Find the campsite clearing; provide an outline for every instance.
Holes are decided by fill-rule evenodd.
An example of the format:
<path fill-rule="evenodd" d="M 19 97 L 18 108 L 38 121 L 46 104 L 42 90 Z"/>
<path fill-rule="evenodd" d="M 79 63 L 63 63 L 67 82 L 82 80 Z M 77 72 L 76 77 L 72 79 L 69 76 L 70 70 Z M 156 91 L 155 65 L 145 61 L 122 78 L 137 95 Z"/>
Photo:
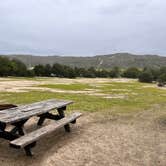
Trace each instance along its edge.
<path fill-rule="evenodd" d="M 59 165 L 69 165 L 73 166 L 92 165 L 122 165 L 127 166 L 131 165 L 138 166 L 146 165 L 165 166 L 166 162 L 166 92 L 166 88 L 159 88 L 154 84 L 150 84 L 140 83 L 136 80 L 126 79 L 91 79 L 81 78 L 75 79 L 53 78 L 32 78 L 28 79 L 24 78 L 0 78 L 0 102 L 21 105 L 49 99 L 54 98 L 74 101 L 74 104 L 68 107 L 69 111 L 69 114 L 75 111 L 83 112 L 84 115 L 73 128 L 72 132 L 68 134 L 61 129 L 56 133 L 54 133 L 40 140 L 37 147 L 34 149 L 35 157 L 31 159 L 27 158 L 21 151 L 17 153 L 15 149 L 9 148 L 6 141 L 0 139 L 0 148 L 3 149 L 0 153 L 0 165 L 21 165 L 19 166 L 30 165 L 35 166 L 39 165 L 43 166 L 45 165 L 54 166 L 56 162 Z M 26 126 L 30 132 L 33 128 L 32 125 L 37 118 L 32 118 Z M 49 124 L 49 119 L 45 122 Z"/>

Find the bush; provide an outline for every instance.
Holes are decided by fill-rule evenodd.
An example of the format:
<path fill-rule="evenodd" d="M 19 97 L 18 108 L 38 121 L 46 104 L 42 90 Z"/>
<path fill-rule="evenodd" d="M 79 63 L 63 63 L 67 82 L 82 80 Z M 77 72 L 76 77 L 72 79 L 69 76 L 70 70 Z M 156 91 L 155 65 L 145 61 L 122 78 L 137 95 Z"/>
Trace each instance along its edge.
<path fill-rule="evenodd" d="M 40 65 L 36 65 L 34 68 L 34 72 L 36 76 L 45 76 L 45 70 L 44 66 L 39 64 Z"/>
<path fill-rule="evenodd" d="M 166 83 L 166 74 L 164 73 L 165 74 L 161 74 L 158 79 L 158 86 L 164 86 Z"/>
<path fill-rule="evenodd" d="M 129 68 L 125 71 L 123 72 L 122 76 L 128 78 L 138 78 L 140 74 L 140 72 L 137 68 L 133 67 L 132 67 L 130 68 Z"/>
<path fill-rule="evenodd" d="M 27 69 L 25 65 L 25 64 L 20 61 L 15 59 L 11 60 L 5 57 L 0 57 L 0 76 L 27 76 Z"/>
<path fill-rule="evenodd" d="M 139 76 L 139 81 L 142 82 L 148 83 L 152 83 L 153 79 L 153 76 L 151 72 L 149 71 L 143 71 Z"/>
<path fill-rule="evenodd" d="M 112 78 L 118 78 L 120 75 L 120 71 L 119 67 L 115 67 L 110 71 L 109 76 Z"/>
<path fill-rule="evenodd" d="M 156 68 L 154 69 L 149 69 L 149 70 L 152 74 L 154 82 L 155 80 L 156 82 L 159 76 L 160 74 L 161 76 L 160 71 L 160 70 Z"/>

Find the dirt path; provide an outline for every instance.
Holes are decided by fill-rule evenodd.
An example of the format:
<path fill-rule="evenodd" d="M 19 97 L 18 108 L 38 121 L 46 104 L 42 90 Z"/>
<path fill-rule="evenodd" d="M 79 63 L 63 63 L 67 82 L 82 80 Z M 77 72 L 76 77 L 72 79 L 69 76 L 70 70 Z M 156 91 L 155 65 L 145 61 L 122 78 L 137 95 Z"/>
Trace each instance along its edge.
<path fill-rule="evenodd" d="M 63 128 L 54 134 L 50 135 L 45 138 L 40 140 L 37 145 L 34 149 L 35 157 L 29 158 L 24 155 L 23 151 L 19 151 L 14 149 L 9 148 L 7 141 L 0 140 L 0 165 L 5 166 L 25 166 L 29 165 L 34 166 L 68 166 L 66 165 L 75 166 L 137 166 L 166 166 L 166 124 L 165 119 L 159 117 L 164 117 L 157 112 L 155 114 L 153 110 L 140 113 L 134 116 L 127 116 L 101 117 L 97 113 L 83 115 L 83 117 L 79 119 L 77 125 L 72 127 L 72 132 L 68 134 L 63 131 Z"/>

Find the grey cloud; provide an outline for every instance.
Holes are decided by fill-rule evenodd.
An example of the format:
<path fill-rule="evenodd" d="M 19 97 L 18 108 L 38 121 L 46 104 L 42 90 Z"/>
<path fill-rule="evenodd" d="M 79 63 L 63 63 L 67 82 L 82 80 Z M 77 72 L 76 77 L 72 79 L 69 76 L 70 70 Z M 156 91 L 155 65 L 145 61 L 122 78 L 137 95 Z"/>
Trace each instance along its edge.
<path fill-rule="evenodd" d="M 102 54 L 116 52 L 128 52 L 146 54 L 146 53 L 166 55 L 166 48 L 165 44 L 166 30 L 165 32 L 166 24 L 165 16 L 166 12 L 166 1 L 160 0 L 101 0 L 55 0 L 31 0 L 27 1 L 17 0 L 5 0 L 0 3 L 0 53 L 17 53 L 52 54 L 75 55 L 89 55 Z"/>

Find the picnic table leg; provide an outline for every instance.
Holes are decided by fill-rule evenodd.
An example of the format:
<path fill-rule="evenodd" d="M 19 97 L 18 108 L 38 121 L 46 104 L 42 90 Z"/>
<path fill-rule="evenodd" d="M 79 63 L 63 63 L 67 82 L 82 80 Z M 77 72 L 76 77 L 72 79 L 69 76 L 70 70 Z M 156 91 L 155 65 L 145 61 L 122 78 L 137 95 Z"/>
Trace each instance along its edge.
<path fill-rule="evenodd" d="M 24 147 L 24 148 L 26 155 L 32 157 L 33 156 L 33 152 L 31 151 L 31 147 L 32 149 L 35 145 L 36 147 L 36 142 L 34 142 L 30 144 Z"/>
<path fill-rule="evenodd" d="M 37 125 L 40 126 L 44 123 L 45 117 L 44 115 L 41 115 L 39 120 L 38 121 Z"/>
<path fill-rule="evenodd" d="M 57 109 L 59 114 L 60 118 L 64 118 L 65 116 L 65 115 L 64 111 L 66 110 L 66 106 L 64 107 L 62 107 Z M 64 127 L 66 132 L 70 132 L 70 125 L 68 124 L 67 123 Z"/>
<path fill-rule="evenodd" d="M 38 116 L 40 117 L 37 124 L 39 126 L 40 126 L 44 123 L 45 119 L 47 119 L 58 120 L 62 118 L 58 115 L 55 115 L 48 112 L 46 113 L 45 113 L 41 115 Z"/>
<path fill-rule="evenodd" d="M 21 136 L 25 134 L 25 132 L 24 127 L 23 127 L 26 122 L 28 119 L 24 119 L 26 120 L 23 120 L 19 122 L 13 123 L 12 125 L 16 126 L 10 131 L 12 134 L 16 134 L 18 132 L 19 135 Z"/>
<path fill-rule="evenodd" d="M 10 131 L 12 134 L 16 134 L 18 131 L 19 136 L 21 136 L 25 135 L 26 131 L 25 133 L 24 127 L 23 127 L 26 122 L 28 119 L 24 119 L 26 120 L 23 120 L 19 122 L 13 124 L 15 127 Z M 36 144 L 36 142 L 34 142 L 31 144 L 26 146 L 24 149 L 27 156 L 33 156 L 33 154 L 31 150 L 31 148 L 35 146 Z"/>
<path fill-rule="evenodd" d="M 33 154 L 31 150 L 31 147 L 27 146 L 24 148 L 24 149 L 27 156 L 33 156 Z"/>
<path fill-rule="evenodd" d="M 5 123 L 1 123 L 0 121 L 0 130 L 3 131 L 5 130 L 6 126 L 6 124 Z"/>
<path fill-rule="evenodd" d="M 7 140 L 13 140 L 19 137 L 17 136 L 19 135 L 14 134 L 10 133 L 12 132 L 6 131 L 5 132 L 6 124 L 4 123 L 0 123 L 0 138 L 3 138 Z"/>

